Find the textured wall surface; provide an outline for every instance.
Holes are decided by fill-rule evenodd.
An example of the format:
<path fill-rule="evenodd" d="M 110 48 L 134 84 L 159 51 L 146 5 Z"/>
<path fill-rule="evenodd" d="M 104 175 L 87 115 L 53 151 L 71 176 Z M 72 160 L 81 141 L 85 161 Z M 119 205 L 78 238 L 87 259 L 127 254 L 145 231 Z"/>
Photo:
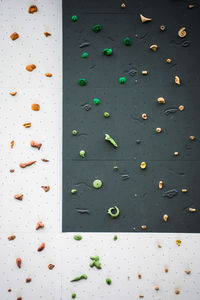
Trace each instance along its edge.
<path fill-rule="evenodd" d="M 75 241 L 72 233 L 62 233 L 62 182 L 61 178 L 62 162 L 62 53 L 62 4 L 60 0 L 52 0 L 34 1 L 38 8 L 38 12 L 32 15 L 27 13 L 28 7 L 34 2 L 25 0 L 7 0 L 0 2 L 0 43 L 1 47 L 0 64 L 0 92 L 1 96 L 0 107 L 0 147 L 1 151 L 0 164 L 0 176 L 1 180 L 0 197 L 0 282 L 1 300 L 15 300 L 19 297 L 30 300 L 70 300 L 73 292 L 77 294 L 77 299 L 85 300 L 92 299 L 98 300 L 105 299 L 129 300 L 138 299 L 139 295 L 143 293 L 145 299 L 155 299 L 166 300 L 170 299 L 193 300 L 199 300 L 200 296 L 199 284 L 200 280 L 199 262 L 200 258 L 200 243 L 198 234 L 168 233 L 119 233 L 117 242 L 113 240 L 114 233 L 81 233 L 82 241 Z M 89 267 L 90 261 L 90 255 L 99 254 L 102 265 L 101 270 Z M 71 279 L 84 273 L 88 275 L 88 280 L 71 283 Z M 38 160 L 35 164 L 24 169 L 19 168 L 19 162 L 26 162 L 32 160 Z M 30 142 L 33 139 L 43 144 L 39 151 L 30 147 Z M 64 17 L 71 27 L 70 16 L 79 12 L 69 6 L 69 15 Z M 33 63 L 38 67 L 30 74 L 25 69 L 26 65 Z M 40 111 L 36 112 L 31 110 L 31 103 L 40 103 Z M 11 41 L 9 35 L 15 31 L 21 36 L 15 41 Z M 46 227 L 36 231 L 35 226 L 40 219 Z M 14 194 L 23 193 L 23 201 L 14 200 Z M 42 252 L 38 252 L 37 248 L 43 241 L 47 245 Z M 16 264 L 16 260 L 19 256 L 23 260 L 20 270 Z M 50 190 L 47 194 L 40 186 L 49 184 Z M 50 79 L 44 76 L 44 72 L 51 72 L 54 76 Z M 108 277 L 112 278 L 112 283 L 109 287 L 104 281 Z M 28 129 L 21 126 L 26 122 L 31 122 L 32 126 Z M 53 35 L 47 38 L 43 34 L 44 30 L 49 32 Z M 55 264 L 54 269 L 48 270 L 48 264 Z M 13 149 L 9 148 L 12 140 L 16 141 Z M 17 237 L 11 241 L 7 239 L 11 234 Z M 10 91 L 18 91 L 13 98 L 9 93 Z M 181 246 L 176 245 L 176 240 L 182 240 Z M 174 290 L 179 289 L 181 294 L 175 295 Z M 42 162 L 41 158 L 49 159 L 49 162 Z M 186 275 L 185 270 L 190 270 L 192 274 Z M 33 280 L 29 283 L 25 283 L 28 277 Z M 154 290 L 155 285 L 160 287 L 159 291 Z M 151 17 L 155 16 L 152 6 Z M 15 169 L 15 173 L 10 173 L 10 169 Z M 91 5 L 86 12 L 92 11 Z M 177 105 L 184 102 L 177 100 Z M 168 274 L 163 270 L 168 267 Z M 140 272 L 142 279 L 137 279 Z M 89 113 L 95 112 L 94 107 Z"/>
<path fill-rule="evenodd" d="M 63 1 L 63 231 L 110 232 L 116 231 L 121 232 L 145 231 L 140 227 L 145 223 L 149 232 L 200 232 L 199 211 L 199 183 L 200 172 L 199 155 L 200 151 L 199 134 L 199 115 L 200 103 L 198 99 L 200 90 L 199 63 L 199 6 L 189 9 L 187 1 L 129 1 L 123 10 L 116 1 L 94 1 L 88 0 L 75 2 Z M 120 214 L 114 221 L 107 213 L 107 209 L 115 205 L 119 206 Z M 106 132 L 117 141 L 117 149 L 103 140 Z M 92 185 L 95 178 L 102 179 L 103 185 L 101 189 L 95 190 Z M 152 18 L 152 22 L 142 23 L 139 17 L 140 13 Z M 101 55 L 104 48 L 111 48 L 114 53 L 109 56 Z M 79 78 L 86 78 L 88 82 L 86 86 L 79 86 L 77 82 Z M 91 28 L 99 23 L 103 29 L 95 34 Z M 186 36 L 182 38 L 178 36 L 178 32 L 183 26 L 186 31 Z M 122 40 L 129 36 L 132 44 L 126 47 Z M 90 214 L 79 214 L 77 208 L 88 209 Z M 123 76 L 128 80 L 121 86 L 117 79 Z M 75 12 L 78 16 L 78 22 L 72 22 L 70 18 Z M 140 164 L 143 160 L 148 164 L 145 170 L 140 170 Z M 172 190 L 176 193 L 173 198 L 166 197 L 166 193 Z M 157 97 L 164 97 L 165 104 L 157 104 Z M 180 77 L 181 85 L 176 85 L 174 81 L 175 75 Z M 159 49 L 155 52 L 148 48 L 155 43 Z M 85 158 L 80 157 L 78 152 L 82 149 L 86 151 Z M 101 103 L 97 106 L 92 103 L 94 98 L 100 99 Z M 81 58 L 82 52 L 87 52 L 89 56 L 85 59 Z M 104 112 L 110 112 L 110 118 L 104 118 Z M 79 132 L 76 136 L 71 135 L 74 128 Z M 166 223 L 162 218 L 166 213 L 169 217 Z M 163 181 L 163 189 L 158 188 L 159 181 Z M 147 120 L 142 119 L 142 113 L 147 113 Z M 77 194 L 70 194 L 71 189 L 77 189 Z M 162 133 L 156 133 L 156 128 L 162 128 Z M 197 209 L 195 213 L 190 213 L 189 208 Z M 160 25 L 165 25 L 166 29 L 160 31 Z M 142 70 L 148 70 L 147 76 L 142 74 Z M 189 136 L 195 136 L 196 140 L 190 140 Z M 184 110 L 179 110 L 180 105 L 184 105 Z M 113 170 L 113 166 L 118 166 L 118 171 Z M 88 46 L 80 47 L 86 41 Z M 171 64 L 165 61 L 171 58 Z M 179 156 L 174 156 L 174 152 L 178 152 Z M 184 194 L 181 189 L 188 189 Z M 90 110 L 84 109 L 89 106 Z"/>

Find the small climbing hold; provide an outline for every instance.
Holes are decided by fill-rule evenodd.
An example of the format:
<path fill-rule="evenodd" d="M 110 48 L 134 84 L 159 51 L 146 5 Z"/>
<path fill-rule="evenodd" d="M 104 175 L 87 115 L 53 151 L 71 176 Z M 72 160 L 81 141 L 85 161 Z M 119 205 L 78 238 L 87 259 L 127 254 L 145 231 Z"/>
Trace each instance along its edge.
<path fill-rule="evenodd" d="M 81 58 L 88 58 L 88 54 L 89 53 L 85 52 L 81 55 Z"/>
<path fill-rule="evenodd" d="M 97 98 L 94 98 L 93 101 L 94 105 L 99 105 L 101 102 L 101 100 Z"/>
<path fill-rule="evenodd" d="M 124 84 L 126 82 L 126 78 L 124 77 L 120 77 L 118 80 L 120 84 Z"/>
<path fill-rule="evenodd" d="M 184 27 L 182 28 L 178 31 L 178 36 L 182 38 L 186 36 L 186 34 L 187 34 L 185 30 L 187 28 Z"/>
<path fill-rule="evenodd" d="M 85 156 L 86 151 L 84 150 L 80 150 L 80 156 L 84 158 Z"/>
<path fill-rule="evenodd" d="M 75 135 L 73 136 L 77 135 L 77 130 L 73 130 L 72 133 L 72 135 Z"/>
<path fill-rule="evenodd" d="M 126 37 L 123 41 L 124 45 L 129 46 L 131 45 L 131 41 L 129 37 Z"/>
<path fill-rule="evenodd" d="M 140 167 L 143 171 L 145 169 L 147 165 L 146 162 L 141 162 Z"/>
<path fill-rule="evenodd" d="M 92 28 L 92 30 L 96 33 L 102 30 L 102 26 L 100 25 L 94 25 Z"/>
<path fill-rule="evenodd" d="M 78 83 L 80 86 L 85 86 L 87 84 L 87 80 L 85 79 L 80 79 L 79 78 Z"/>
<path fill-rule="evenodd" d="M 102 181 L 98 179 L 97 179 L 93 181 L 93 187 L 97 189 L 98 189 L 102 187 Z"/>
<path fill-rule="evenodd" d="M 73 23 L 74 22 L 78 21 L 78 19 L 77 15 L 73 15 L 71 19 L 72 19 Z"/>
<path fill-rule="evenodd" d="M 111 115 L 107 112 L 104 112 L 104 116 L 105 118 L 109 118 L 110 116 Z"/>
<path fill-rule="evenodd" d="M 157 51 L 158 47 L 156 44 L 154 44 L 150 46 L 150 50 L 154 51 L 155 53 Z"/>
<path fill-rule="evenodd" d="M 106 56 L 110 56 L 112 53 L 112 49 L 110 48 L 105 48 L 104 50 L 103 48 L 102 54 Z"/>
<path fill-rule="evenodd" d="M 107 278 L 106 281 L 107 284 L 110 285 L 111 285 L 111 281 L 112 282 L 110 278 Z"/>
<path fill-rule="evenodd" d="M 118 207 L 116 206 L 109 208 L 107 212 L 112 218 L 114 218 L 118 217 L 120 212 Z M 113 213 L 113 211 L 114 210 L 117 212 Z"/>
<path fill-rule="evenodd" d="M 176 84 L 179 85 L 181 84 L 180 79 L 178 76 L 175 76 L 175 80 L 174 78 Z"/>

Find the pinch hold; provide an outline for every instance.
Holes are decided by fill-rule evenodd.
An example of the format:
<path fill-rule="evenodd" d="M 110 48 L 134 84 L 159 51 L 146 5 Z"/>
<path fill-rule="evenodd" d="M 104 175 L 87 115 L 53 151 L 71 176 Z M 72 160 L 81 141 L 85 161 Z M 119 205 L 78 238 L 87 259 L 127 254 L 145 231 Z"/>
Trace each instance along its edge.
<path fill-rule="evenodd" d="M 118 146 L 114 139 L 110 137 L 110 135 L 106 133 L 105 136 L 105 140 L 110 142 L 113 146 L 117 148 Z"/>
<path fill-rule="evenodd" d="M 141 14 L 140 13 L 140 18 L 143 24 L 144 23 L 149 22 L 153 19 L 151 18 L 146 17 Z"/>
<path fill-rule="evenodd" d="M 37 250 L 38 252 L 42 251 L 45 247 L 45 243 L 44 242 L 42 243 L 41 244 L 38 248 Z"/>
<path fill-rule="evenodd" d="M 38 221 L 36 225 L 35 230 L 37 230 L 41 228 L 44 228 L 44 223 L 43 225 L 42 221 Z"/>
<path fill-rule="evenodd" d="M 16 265 L 17 263 L 18 268 L 21 268 L 21 265 L 22 261 L 20 257 L 19 256 L 16 260 Z"/>
<path fill-rule="evenodd" d="M 34 147 L 38 149 L 39 151 L 42 145 L 42 143 L 35 142 L 33 139 L 30 144 L 31 147 Z"/>
<path fill-rule="evenodd" d="M 21 163 L 18 165 L 22 168 L 24 168 L 31 165 L 35 163 L 37 161 L 30 161 L 26 163 Z"/>

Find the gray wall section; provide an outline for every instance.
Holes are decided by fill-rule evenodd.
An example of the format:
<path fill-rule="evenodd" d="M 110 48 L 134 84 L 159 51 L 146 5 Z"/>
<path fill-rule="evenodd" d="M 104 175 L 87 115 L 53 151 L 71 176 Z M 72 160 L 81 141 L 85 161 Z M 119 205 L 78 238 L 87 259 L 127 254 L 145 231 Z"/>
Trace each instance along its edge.
<path fill-rule="evenodd" d="M 142 231 L 140 226 L 146 223 L 148 232 L 200 232 L 199 211 L 199 179 L 200 175 L 199 144 L 199 111 L 200 106 L 199 45 L 200 10 L 199 5 L 189 10 L 187 1 L 157 1 L 128 1 L 125 9 L 120 8 L 121 1 L 95 1 L 91 0 L 77 1 L 64 0 L 63 5 L 63 231 L 102 232 L 127 232 Z M 107 215 L 107 209 L 116 204 L 120 209 L 120 215 L 116 220 Z M 115 149 L 104 141 L 104 133 L 109 133 L 117 142 L 119 147 Z M 153 18 L 152 22 L 143 25 L 138 17 L 140 13 Z M 96 191 L 91 184 L 97 177 L 103 181 L 103 187 Z M 163 197 L 163 193 L 174 188 L 179 192 L 174 198 Z M 186 27 L 187 35 L 183 40 L 176 35 L 180 27 Z M 113 56 L 105 57 L 101 52 L 105 48 L 113 48 Z M 92 25 L 101 24 L 104 29 L 96 34 L 92 30 Z M 88 82 L 87 86 L 82 87 L 77 84 L 78 78 L 86 78 Z M 122 41 L 128 35 L 132 41 L 131 47 L 124 46 Z M 156 99 L 162 95 L 166 100 L 166 105 L 158 105 Z M 174 81 L 175 74 L 181 78 L 181 86 L 175 86 Z M 123 85 L 119 84 L 117 79 L 124 75 L 128 81 Z M 158 51 L 154 53 L 148 48 L 152 44 L 158 44 Z M 140 161 L 147 161 L 147 169 L 143 171 L 140 168 Z M 90 210 L 90 214 L 79 214 L 77 208 Z M 98 106 L 93 105 L 93 98 L 99 98 L 102 103 Z M 164 185 L 163 191 L 158 189 L 158 181 L 163 179 Z M 86 157 L 82 158 L 78 155 L 81 149 L 86 150 Z M 84 42 L 90 42 L 90 46 L 81 49 L 79 45 Z M 72 22 L 71 17 L 74 13 L 79 17 L 78 22 Z M 192 214 L 188 212 L 188 207 L 195 207 L 198 211 Z M 166 224 L 162 219 L 163 214 L 169 214 L 169 219 Z M 160 134 L 155 133 L 155 127 L 161 127 L 164 131 Z M 88 52 L 89 57 L 85 59 L 80 58 L 83 52 Z M 136 72 L 133 77 L 126 73 L 133 68 Z M 141 113 L 147 113 L 148 117 L 146 121 L 141 119 Z M 112 116 L 107 119 L 102 115 L 106 110 Z M 162 33 L 159 28 L 163 23 L 167 29 Z M 183 112 L 178 110 L 179 104 L 186 106 Z M 196 140 L 191 142 L 189 138 L 190 134 L 196 136 Z M 148 76 L 141 75 L 141 70 L 148 70 Z M 84 104 L 90 104 L 91 108 L 88 112 L 85 108 Z M 72 135 L 73 128 L 79 132 L 77 136 Z M 172 59 L 171 65 L 164 62 L 168 58 Z M 173 151 L 177 151 L 181 154 L 174 158 Z M 189 193 L 182 193 L 181 188 L 187 188 Z M 70 191 L 77 188 L 77 193 L 72 195 Z M 112 171 L 117 164 L 119 171 Z M 173 113 L 166 113 L 171 109 L 175 109 Z M 128 179 L 124 179 L 123 175 L 129 175 Z M 135 143 L 139 138 L 140 144 Z"/>

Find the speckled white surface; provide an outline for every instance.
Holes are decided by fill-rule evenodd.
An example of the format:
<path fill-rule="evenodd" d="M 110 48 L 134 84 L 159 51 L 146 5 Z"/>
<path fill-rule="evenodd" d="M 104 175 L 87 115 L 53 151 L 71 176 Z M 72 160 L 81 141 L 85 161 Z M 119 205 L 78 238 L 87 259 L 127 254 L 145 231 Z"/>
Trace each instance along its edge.
<path fill-rule="evenodd" d="M 14 299 L 21 296 L 23 300 L 43 299 L 48 300 L 70 299 L 73 292 L 77 293 L 77 299 L 105 299 L 130 300 L 139 298 L 139 294 L 143 294 L 145 299 L 155 299 L 166 300 L 170 299 L 193 300 L 200 300 L 200 240 L 198 234 L 152 234 L 146 233 L 118 234 L 118 240 L 113 242 L 113 234 L 82 234 L 82 241 L 74 241 L 73 234 L 61 233 L 61 215 L 62 204 L 61 191 L 62 184 L 61 180 L 62 160 L 61 146 L 62 86 L 62 11 L 61 0 L 28 1 L 24 0 L 0 0 L 0 112 L 0 147 L 1 151 L 0 164 L 0 176 L 1 180 L 0 197 L 0 280 L 1 300 Z M 90 262 L 89 256 L 98 254 L 102 263 L 102 270 L 88 267 Z M 88 274 L 88 280 L 70 283 L 71 278 L 84 273 Z M 37 160 L 36 164 L 24 169 L 19 168 L 19 162 L 26 162 L 30 160 Z M 27 13 L 28 7 L 33 3 L 37 5 L 39 10 L 36 14 L 31 15 Z M 43 143 L 40 151 L 29 146 L 32 139 Z M 35 226 L 38 220 L 42 220 L 45 225 L 43 229 L 35 232 Z M 31 110 L 31 103 L 40 103 L 41 109 L 38 113 Z M 14 31 L 18 32 L 21 37 L 17 40 L 12 42 L 9 36 Z M 30 73 L 25 70 L 26 65 L 33 63 L 38 67 Z M 13 198 L 15 193 L 24 193 L 23 201 L 18 201 Z M 15 262 L 17 257 L 22 257 L 22 268 L 18 269 Z M 45 249 L 40 253 L 36 250 L 42 241 L 46 243 Z M 40 185 L 50 185 L 51 189 L 48 193 L 44 192 Z M 26 129 L 21 125 L 26 122 L 31 122 L 33 127 Z M 15 234 L 17 239 L 8 242 L 7 236 Z M 105 282 L 106 277 L 112 278 L 112 285 L 108 286 Z M 44 76 L 45 71 L 53 73 L 53 78 L 48 78 Z M 52 36 L 47 38 L 43 35 L 44 31 L 51 32 Z M 17 96 L 12 97 L 8 92 L 17 90 Z M 182 240 L 180 248 L 176 244 L 176 238 Z M 53 270 L 48 269 L 49 263 L 56 264 Z M 25 283 L 26 277 L 31 277 L 33 282 Z M 10 148 L 11 139 L 15 141 L 14 149 Z M 154 291 L 154 285 L 159 285 L 160 291 Z M 186 269 L 192 270 L 190 275 L 184 274 Z M 174 294 L 175 289 L 181 290 L 179 295 Z M 42 162 L 41 158 L 49 159 L 49 162 Z M 165 267 L 169 267 L 169 273 L 164 272 Z M 138 273 L 142 273 L 142 279 L 137 278 Z M 11 168 L 15 169 L 14 173 L 9 172 Z M 163 248 L 157 247 L 158 242 Z M 9 294 L 8 288 L 13 289 Z"/>

